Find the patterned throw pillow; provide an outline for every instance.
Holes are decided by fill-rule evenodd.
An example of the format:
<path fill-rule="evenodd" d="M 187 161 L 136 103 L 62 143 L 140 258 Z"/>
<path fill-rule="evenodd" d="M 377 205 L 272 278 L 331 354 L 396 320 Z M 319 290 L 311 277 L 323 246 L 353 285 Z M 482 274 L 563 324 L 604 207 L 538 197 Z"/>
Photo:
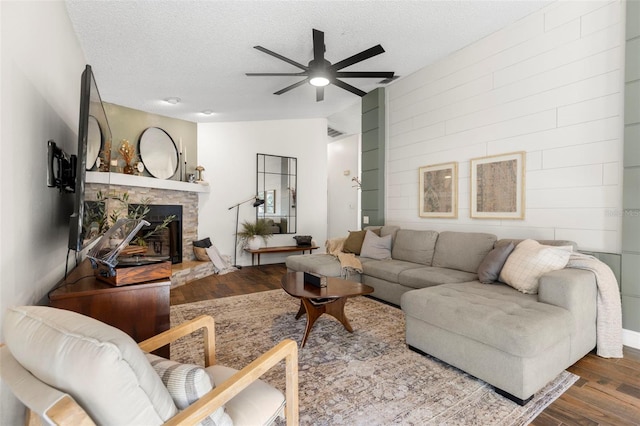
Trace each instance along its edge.
<path fill-rule="evenodd" d="M 556 270 L 563 269 L 568 263 L 571 253 L 571 247 L 558 247 L 541 245 L 536 241 L 527 239 L 519 243 L 508 258 L 500 274 L 500 280 L 525 294 L 537 294 L 539 285 L 538 280 L 543 274 Z"/>
<path fill-rule="evenodd" d="M 160 357 L 149 353 L 145 353 L 147 358 L 167 389 L 178 409 L 183 410 L 213 389 L 212 381 L 205 369 L 197 365 L 183 364 Z M 225 411 L 224 406 L 218 409 L 200 423 L 201 425 L 214 426 L 229 426 L 233 424 L 231 419 Z"/>

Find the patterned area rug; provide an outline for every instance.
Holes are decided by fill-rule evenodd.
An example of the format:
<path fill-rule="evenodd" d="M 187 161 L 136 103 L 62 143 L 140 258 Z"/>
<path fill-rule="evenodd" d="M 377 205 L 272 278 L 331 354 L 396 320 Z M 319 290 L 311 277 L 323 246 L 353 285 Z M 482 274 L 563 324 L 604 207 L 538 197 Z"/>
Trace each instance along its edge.
<path fill-rule="evenodd" d="M 534 396 L 530 403 L 522 407 L 495 393 L 490 385 L 434 358 L 417 354 L 406 347 L 404 339 L 404 318 L 401 310 L 365 297 L 357 297 L 347 301 L 345 312 L 355 332 L 350 333 L 332 317 L 324 315 L 317 320 L 305 346 L 299 352 L 299 373 L 300 423 L 304 425 L 384 425 L 395 424 L 418 425 L 523 425 L 528 423 L 579 378 L 566 371 Z M 175 325 L 202 314 L 212 315 L 216 322 L 217 363 L 240 369 L 283 339 L 290 338 L 300 343 L 307 318 L 294 319 L 300 302 L 280 290 L 263 292 L 180 305 L 171 306 L 171 324 Z M 194 335 L 171 345 L 171 359 L 183 362 L 202 364 L 201 336 Z M 262 378 L 284 391 L 284 362 Z"/>

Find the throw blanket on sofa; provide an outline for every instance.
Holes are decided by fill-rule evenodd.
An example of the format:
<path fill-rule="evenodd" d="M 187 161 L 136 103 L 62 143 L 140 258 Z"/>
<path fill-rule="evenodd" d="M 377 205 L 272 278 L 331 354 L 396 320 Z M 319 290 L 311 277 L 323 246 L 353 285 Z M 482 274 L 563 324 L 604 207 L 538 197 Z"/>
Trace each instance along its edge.
<path fill-rule="evenodd" d="M 327 253 L 337 257 L 340 262 L 341 268 L 341 276 L 347 279 L 350 272 L 355 272 L 362 273 L 362 265 L 359 259 L 357 259 L 353 253 L 345 253 L 342 251 L 346 237 L 342 238 L 335 238 L 327 240 L 325 244 Z"/>
<path fill-rule="evenodd" d="M 622 343 L 622 324 L 621 301 L 619 289 L 616 278 L 610 268 L 605 264 L 592 256 L 579 253 L 573 252 L 566 267 L 572 268 L 588 270 L 594 273 L 597 285 L 597 308 L 596 331 L 597 355 L 607 358 L 623 358 Z"/>

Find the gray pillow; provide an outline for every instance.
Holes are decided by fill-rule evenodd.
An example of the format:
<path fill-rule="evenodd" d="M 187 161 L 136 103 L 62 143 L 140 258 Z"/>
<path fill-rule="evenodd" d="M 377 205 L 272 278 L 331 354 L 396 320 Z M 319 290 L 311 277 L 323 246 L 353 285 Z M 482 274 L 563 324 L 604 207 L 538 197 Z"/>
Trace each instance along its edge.
<path fill-rule="evenodd" d="M 379 237 L 373 232 L 367 229 L 359 256 L 379 260 L 391 259 L 391 255 L 392 235 L 388 235 L 384 237 Z"/>
<path fill-rule="evenodd" d="M 491 283 L 497 281 L 501 271 L 508 257 L 515 248 L 515 246 L 512 241 L 508 244 L 499 246 L 495 248 L 487 254 L 479 266 L 477 272 L 479 281 L 483 283 Z"/>

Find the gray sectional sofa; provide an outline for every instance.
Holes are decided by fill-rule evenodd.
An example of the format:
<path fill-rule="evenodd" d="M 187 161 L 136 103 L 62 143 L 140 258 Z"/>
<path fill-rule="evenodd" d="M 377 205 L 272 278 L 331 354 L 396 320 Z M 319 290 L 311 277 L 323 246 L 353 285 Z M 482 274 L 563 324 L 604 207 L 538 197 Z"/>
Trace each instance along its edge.
<path fill-rule="evenodd" d="M 545 274 L 539 280 L 538 294 L 525 294 L 501 282 L 485 284 L 478 281 L 478 267 L 492 249 L 515 240 L 497 240 L 495 235 L 485 233 L 441 232 L 422 230 L 406 230 L 384 225 L 380 230 L 380 236 L 393 235 L 391 259 L 377 260 L 360 257 L 363 273 L 350 273 L 348 278 L 369 285 L 375 289 L 373 297 L 401 306 L 406 318 L 406 341 L 410 348 L 435 357 L 493 385 L 499 393 L 521 404 L 525 403 L 539 390 L 564 370 L 592 350 L 596 344 L 596 280 L 592 272 L 567 268 Z M 287 269 L 294 271 L 307 271 L 329 276 L 344 276 L 338 260 L 329 254 L 291 255 L 286 260 Z M 546 245 L 576 245 L 567 241 L 539 241 Z"/>

